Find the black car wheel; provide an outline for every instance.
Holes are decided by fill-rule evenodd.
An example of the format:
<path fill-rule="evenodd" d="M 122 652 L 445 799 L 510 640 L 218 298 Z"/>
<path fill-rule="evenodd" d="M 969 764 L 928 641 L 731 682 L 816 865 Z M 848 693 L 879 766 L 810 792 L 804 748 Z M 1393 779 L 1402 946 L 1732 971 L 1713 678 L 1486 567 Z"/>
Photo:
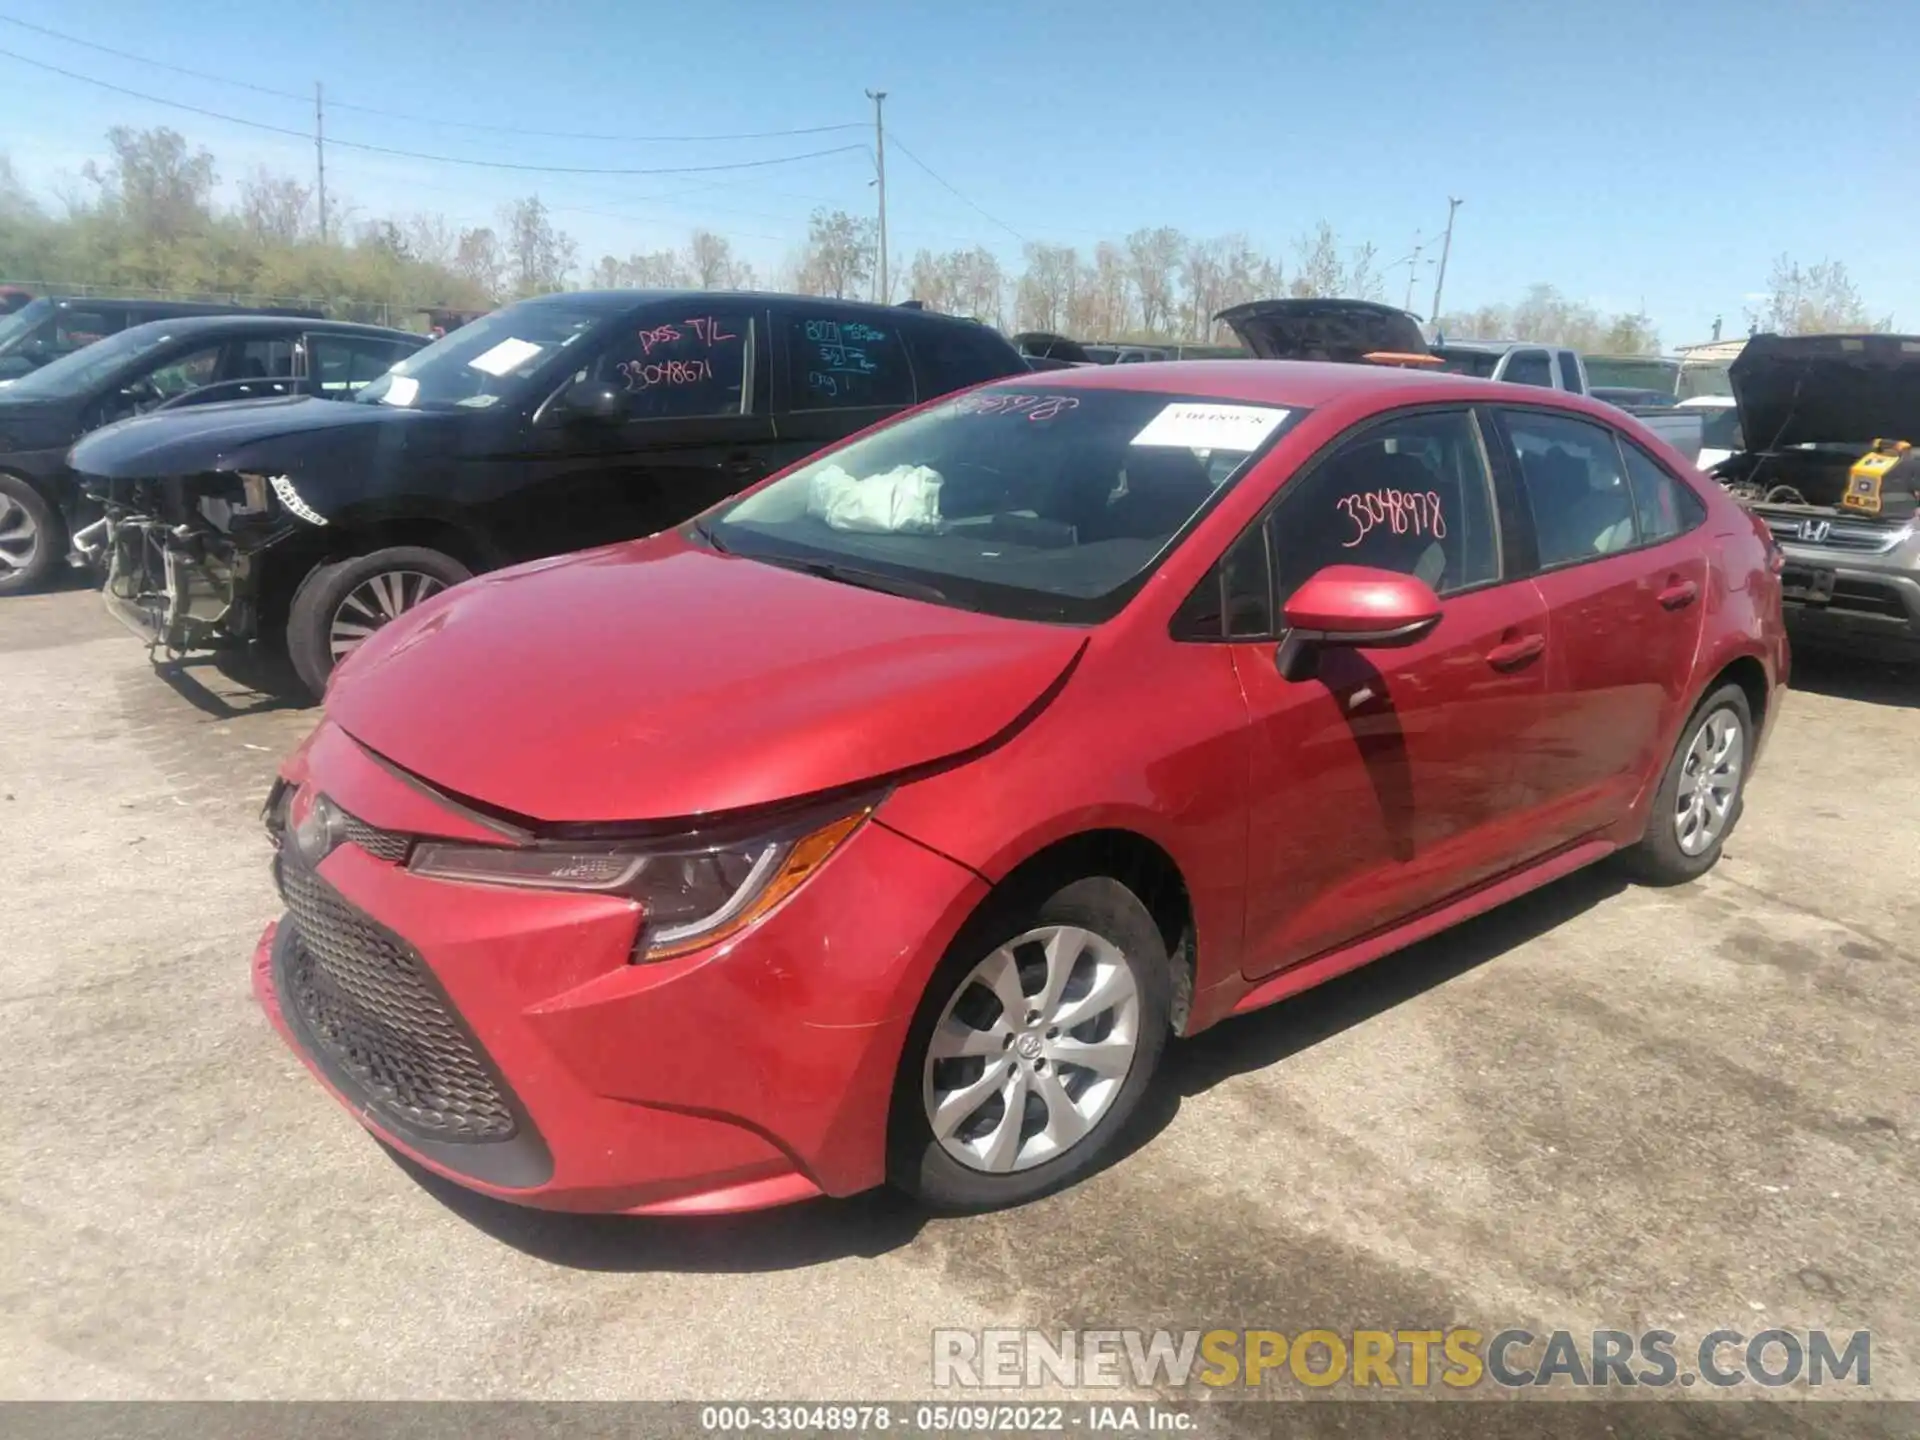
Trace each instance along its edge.
<path fill-rule="evenodd" d="M 307 575 L 293 597 L 288 617 L 287 649 L 296 674 L 316 698 L 321 697 L 334 667 L 376 631 L 434 595 L 471 577 L 472 572 L 454 557 L 423 547 L 393 547 L 320 566 Z"/>
<path fill-rule="evenodd" d="M 13 475 L 0 473 L 0 596 L 22 593 L 42 585 L 63 557 L 68 544 L 65 528 L 58 513 L 34 487 Z"/>

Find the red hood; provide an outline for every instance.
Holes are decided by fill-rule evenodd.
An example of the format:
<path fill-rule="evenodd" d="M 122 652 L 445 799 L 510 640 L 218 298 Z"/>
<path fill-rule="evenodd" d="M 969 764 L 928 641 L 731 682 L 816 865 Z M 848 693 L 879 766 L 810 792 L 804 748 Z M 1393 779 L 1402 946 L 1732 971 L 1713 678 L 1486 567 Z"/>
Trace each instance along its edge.
<path fill-rule="evenodd" d="M 1062 674 L 1084 643 L 1076 630 L 995 618 L 866 590 L 691 546 L 671 533 L 648 540 L 480 576 L 384 628 L 345 664 L 327 696 L 327 715 L 368 748 L 446 790 L 532 819 L 559 822 L 668 819 L 755 806 L 847 785 L 939 760 L 985 743 L 1014 722 Z"/>

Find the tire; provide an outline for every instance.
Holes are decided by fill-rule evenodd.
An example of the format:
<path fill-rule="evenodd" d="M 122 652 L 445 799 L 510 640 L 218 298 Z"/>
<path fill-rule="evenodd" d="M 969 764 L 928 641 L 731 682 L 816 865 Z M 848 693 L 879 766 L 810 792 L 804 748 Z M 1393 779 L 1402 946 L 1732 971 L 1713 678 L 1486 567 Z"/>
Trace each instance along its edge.
<path fill-rule="evenodd" d="M 888 1175 L 893 1184 L 935 1210 L 964 1213 L 1021 1204 L 1075 1182 L 1112 1153 L 1151 1082 L 1169 1034 L 1170 968 L 1164 941 L 1148 909 L 1131 890 L 1111 877 L 1077 879 L 1038 901 L 1011 895 L 964 929 L 930 981 L 908 1036 L 893 1091 Z M 1017 983 L 1026 1012 L 1007 1025 L 1008 1006 L 995 996 Z M 1007 1126 L 1008 1096 L 1020 1096 L 1022 1122 Z M 966 1055 L 933 1056 L 936 1038 L 943 1050 L 968 1049 Z M 1071 1063 L 1074 1053 L 1100 1062 L 1099 1068 Z M 944 1107 L 941 1138 L 930 1117 Z M 1078 1023 L 1059 1027 L 1048 1022 L 1077 1015 Z M 1047 981 L 1058 972 L 1050 1003 Z"/>
<path fill-rule="evenodd" d="M 322 697 L 335 664 L 374 631 L 427 598 L 472 577 L 472 572 L 463 563 L 441 552 L 423 547 L 402 546 L 384 549 L 315 567 L 301 582 L 290 603 L 286 634 L 288 654 L 297 676 L 317 700 Z"/>
<path fill-rule="evenodd" d="M 68 540 L 65 524 L 57 509 L 33 486 L 14 475 L 0 473 L 0 596 L 25 593 L 43 586 L 67 554 Z"/>
<path fill-rule="evenodd" d="M 1748 699 L 1739 686 L 1727 683 L 1706 696 L 1690 715 L 1655 796 L 1646 834 L 1637 845 L 1622 853 L 1622 863 L 1633 878 L 1650 885 L 1678 885 L 1694 880 L 1714 866 L 1743 809 L 1744 787 L 1752 756 L 1753 724 Z M 1717 783 L 1699 784 L 1701 772 L 1718 777 Z"/>

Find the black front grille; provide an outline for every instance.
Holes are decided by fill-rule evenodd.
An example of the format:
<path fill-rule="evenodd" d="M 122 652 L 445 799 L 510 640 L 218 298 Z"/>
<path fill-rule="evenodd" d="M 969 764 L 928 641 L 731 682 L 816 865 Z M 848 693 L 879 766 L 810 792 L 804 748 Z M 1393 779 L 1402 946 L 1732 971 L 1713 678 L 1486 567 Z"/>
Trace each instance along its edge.
<path fill-rule="evenodd" d="M 350 1080 L 376 1115 L 402 1134 L 444 1141 L 496 1141 L 512 1139 L 518 1128 L 513 1108 L 481 1052 L 416 952 L 295 861 L 279 865 L 281 887 L 294 931 L 282 969 L 282 997 L 321 1054 L 315 1056 Z"/>
<path fill-rule="evenodd" d="M 349 815 L 346 824 L 347 839 L 377 859 L 393 863 L 405 861 L 411 846 L 411 837 L 403 833 L 378 829 Z"/>

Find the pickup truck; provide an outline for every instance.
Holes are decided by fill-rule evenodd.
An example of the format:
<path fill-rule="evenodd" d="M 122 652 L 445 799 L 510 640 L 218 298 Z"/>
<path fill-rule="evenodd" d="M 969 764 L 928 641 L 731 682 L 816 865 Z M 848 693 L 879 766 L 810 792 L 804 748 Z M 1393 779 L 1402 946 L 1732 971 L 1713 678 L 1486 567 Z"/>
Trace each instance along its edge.
<path fill-rule="evenodd" d="M 1439 337 L 1428 347 L 1441 361 L 1445 371 L 1584 395 L 1591 393 L 1581 356 L 1573 349 L 1523 342 L 1466 340 L 1453 342 Z"/>

